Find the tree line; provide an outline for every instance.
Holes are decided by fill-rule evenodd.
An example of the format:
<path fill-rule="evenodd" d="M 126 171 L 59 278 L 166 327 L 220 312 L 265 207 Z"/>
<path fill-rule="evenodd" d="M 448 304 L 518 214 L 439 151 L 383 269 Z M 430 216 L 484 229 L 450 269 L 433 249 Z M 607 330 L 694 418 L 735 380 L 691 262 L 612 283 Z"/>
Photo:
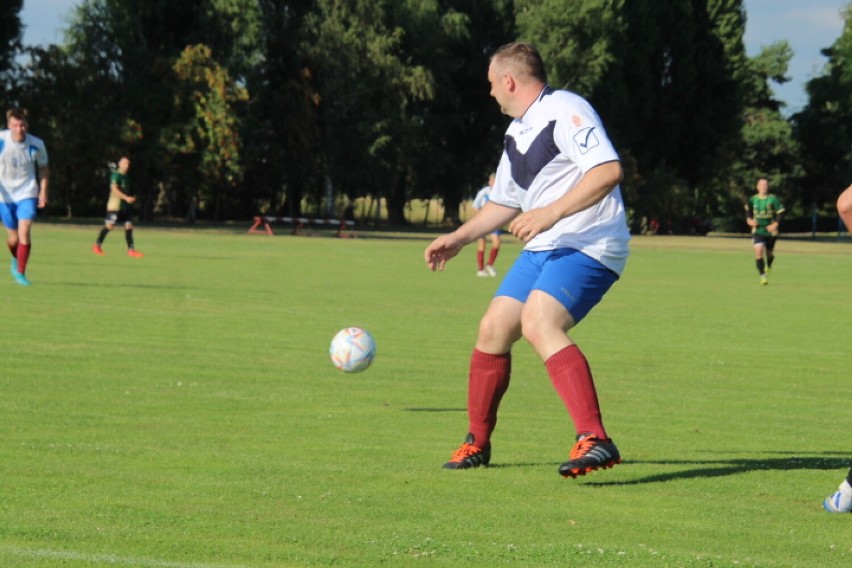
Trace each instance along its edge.
<path fill-rule="evenodd" d="M 507 120 L 490 97 L 486 74 L 489 55 L 501 44 L 521 39 L 536 44 L 545 59 L 551 85 L 585 95 L 599 111 L 625 165 L 624 196 L 636 230 L 643 219 L 658 219 L 677 232 L 697 231 L 711 219 L 724 230 L 737 230 L 743 203 L 759 177 L 766 177 L 795 217 L 831 216 L 834 198 L 849 183 L 852 146 L 852 36 L 848 8 L 842 35 L 824 50 L 827 71 L 808 83 L 809 104 L 799 113 L 787 117 L 771 86 L 785 82 L 792 49 L 782 40 L 749 57 L 743 45 L 746 17 L 742 0 L 271 0 L 84 0 L 73 10 L 61 45 L 23 46 L 20 13 L 24 0 L 6 0 L 0 7 L 0 104 L 30 109 L 31 131 L 46 141 L 51 158 L 52 213 L 70 218 L 101 215 L 110 162 L 127 153 L 133 158 L 132 180 L 145 220 L 160 217 L 221 221 L 258 215 L 339 215 L 344 202 L 363 196 L 386 200 L 389 224 L 405 224 L 405 207 L 413 199 L 440 198 L 449 217 L 481 185 L 496 165 Z"/>

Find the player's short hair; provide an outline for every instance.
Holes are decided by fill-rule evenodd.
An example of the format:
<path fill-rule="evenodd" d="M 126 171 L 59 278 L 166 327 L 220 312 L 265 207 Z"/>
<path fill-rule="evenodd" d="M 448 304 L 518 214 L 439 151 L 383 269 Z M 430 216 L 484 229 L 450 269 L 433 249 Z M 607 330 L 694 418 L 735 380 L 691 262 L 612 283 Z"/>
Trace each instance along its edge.
<path fill-rule="evenodd" d="M 512 42 L 499 47 L 491 56 L 490 61 L 505 67 L 519 79 L 531 78 L 546 84 L 547 76 L 542 58 L 539 52 L 532 44 L 521 42 Z"/>
<path fill-rule="evenodd" d="M 25 108 L 15 107 L 10 109 L 6 113 L 6 119 L 7 121 L 13 118 L 23 121 L 28 121 L 28 112 Z"/>

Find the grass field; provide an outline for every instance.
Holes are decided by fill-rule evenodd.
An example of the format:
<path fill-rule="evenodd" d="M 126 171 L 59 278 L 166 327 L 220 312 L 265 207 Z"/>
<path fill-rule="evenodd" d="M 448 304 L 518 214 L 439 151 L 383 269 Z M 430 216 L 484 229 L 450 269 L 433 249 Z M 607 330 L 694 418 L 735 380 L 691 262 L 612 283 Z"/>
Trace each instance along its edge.
<path fill-rule="evenodd" d="M 574 438 L 569 419 L 529 345 L 515 349 L 513 383 L 504 401 L 490 468 L 451 473 L 440 467 L 466 434 L 466 373 L 478 321 L 498 281 L 475 277 L 474 250 L 469 247 L 440 274 L 429 273 L 421 260 L 427 236 L 374 234 L 348 239 L 245 235 L 244 231 L 137 228 L 136 239 L 145 259 L 127 258 L 120 230 L 108 237 L 105 258 L 89 252 L 98 227 L 36 224 L 27 289 L 14 284 L 3 261 L 0 277 L 0 418 L 0 567 L 213 568 L 426 566 L 829 567 L 852 566 L 852 515 L 829 515 L 820 505 L 852 464 L 850 353 L 852 243 L 781 240 L 769 287 L 759 287 L 748 239 L 637 237 L 625 276 L 573 334 L 592 364 L 608 430 L 623 452 L 624 464 L 574 481 L 556 474 Z M 366 373 L 345 376 L 328 360 L 328 343 L 339 327 L 366 326 L 378 340 L 378 359 Z M 521 248 L 509 239 L 496 265 L 503 272 Z"/>

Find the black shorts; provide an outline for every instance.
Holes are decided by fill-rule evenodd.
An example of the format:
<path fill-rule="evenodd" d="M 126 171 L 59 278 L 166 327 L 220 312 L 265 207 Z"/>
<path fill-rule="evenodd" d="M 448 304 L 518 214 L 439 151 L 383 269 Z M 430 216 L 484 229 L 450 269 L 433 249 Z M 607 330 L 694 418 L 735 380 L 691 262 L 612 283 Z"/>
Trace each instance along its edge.
<path fill-rule="evenodd" d="M 107 211 L 104 220 L 105 224 L 114 225 L 124 223 L 128 223 L 132 222 L 132 211 L 128 209 L 117 211 Z"/>
<path fill-rule="evenodd" d="M 776 242 L 777 238 L 776 236 L 757 234 L 753 234 L 753 245 L 763 245 L 768 250 L 773 250 Z"/>

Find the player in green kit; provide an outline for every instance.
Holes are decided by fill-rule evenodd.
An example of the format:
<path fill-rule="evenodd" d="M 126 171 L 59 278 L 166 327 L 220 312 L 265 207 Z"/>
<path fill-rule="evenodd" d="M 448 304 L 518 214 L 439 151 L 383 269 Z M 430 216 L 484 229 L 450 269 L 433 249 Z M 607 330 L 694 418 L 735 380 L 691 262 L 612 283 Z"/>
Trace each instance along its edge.
<path fill-rule="evenodd" d="M 111 173 L 110 180 L 110 194 L 107 205 L 107 209 L 104 221 L 104 225 L 95 243 L 92 247 L 92 251 L 98 255 L 105 255 L 102 246 L 105 238 L 117 223 L 123 223 L 125 228 L 125 236 L 128 249 L 128 256 L 139 258 L 145 255 L 135 250 L 133 235 L 132 206 L 137 199 L 128 193 L 128 181 L 127 174 L 130 164 L 130 159 L 125 156 L 119 160 L 116 170 Z"/>
<path fill-rule="evenodd" d="M 768 274 L 775 258 L 774 249 L 778 233 L 779 223 L 785 210 L 778 197 L 769 192 L 768 179 L 760 178 L 756 184 L 757 194 L 750 197 L 745 207 L 747 217 L 746 222 L 752 229 L 756 266 L 760 276 L 760 285 L 768 285 Z"/>

